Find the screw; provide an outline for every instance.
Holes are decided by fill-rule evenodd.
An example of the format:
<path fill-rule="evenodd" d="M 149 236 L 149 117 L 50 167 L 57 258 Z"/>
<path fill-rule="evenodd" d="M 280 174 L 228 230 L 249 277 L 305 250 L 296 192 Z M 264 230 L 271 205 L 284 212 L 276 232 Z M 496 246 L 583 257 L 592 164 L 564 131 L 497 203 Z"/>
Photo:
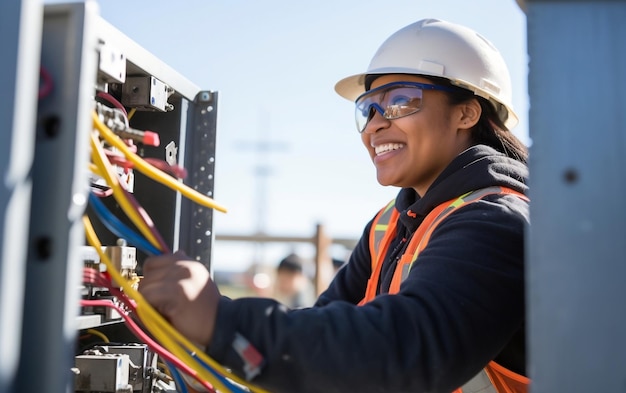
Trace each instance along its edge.
<path fill-rule="evenodd" d="M 54 138 L 60 134 L 60 124 L 61 122 L 59 117 L 55 115 L 51 115 L 46 117 L 43 121 L 43 128 L 45 137 Z"/>
<path fill-rule="evenodd" d="M 40 237 L 35 240 L 35 251 L 38 258 L 43 259 L 47 259 L 51 257 L 52 253 L 52 240 L 48 237 Z"/>
<path fill-rule="evenodd" d="M 579 174 L 577 170 L 573 168 L 569 168 L 564 171 L 563 176 L 565 182 L 571 184 L 577 182 L 579 177 Z"/>
<path fill-rule="evenodd" d="M 210 96 L 209 92 L 208 92 L 204 91 L 206 92 L 201 92 L 200 99 L 202 101 L 210 101 Z"/>

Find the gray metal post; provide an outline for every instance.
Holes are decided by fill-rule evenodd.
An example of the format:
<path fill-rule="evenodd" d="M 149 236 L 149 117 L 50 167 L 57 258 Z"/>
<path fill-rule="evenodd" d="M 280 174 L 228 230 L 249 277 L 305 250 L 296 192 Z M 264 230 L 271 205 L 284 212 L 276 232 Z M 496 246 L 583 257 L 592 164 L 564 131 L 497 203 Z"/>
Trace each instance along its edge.
<path fill-rule="evenodd" d="M 16 392 L 22 322 L 26 263 L 26 254 L 32 180 L 29 173 L 33 161 L 35 120 L 37 101 L 42 15 L 43 6 L 36 0 L 28 1 L 10 0 L 0 3 L 0 65 L 0 84 L 2 91 L 0 98 L 0 133 L 3 141 L 0 145 L 0 170 L 3 180 L 0 184 L 0 251 L 2 255 L 0 261 L 0 355 L 0 392 Z"/>
<path fill-rule="evenodd" d="M 30 392 L 60 392 L 73 390 L 71 369 L 73 364 L 79 306 L 82 262 L 79 256 L 80 245 L 84 244 L 84 232 L 81 219 L 86 205 L 88 187 L 89 137 L 92 128 L 91 115 L 97 67 L 97 41 L 93 29 L 93 20 L 97 15 L 97 4 L 92 2 L 45 5 L 44 14 L 41 65 L 50 75 L 54 85 L 48 96 L 41 98 L 38 109 L 34 159 L 32 175 L 33 182 L 26 279 L 26 291 L 20 361 L 18 369 L 19 391 Z"/>
<path fill-rule="evenodd" d="M 626 392 L 626 301 L 626 243 L 624 238 L 626 179 L 626 1 L 549 1 L 533 0 L 526 2 L 528 35 L 531 156 L 531 224 L 528 246 L 528 302 L 531 391 L 535 393 Z"/>

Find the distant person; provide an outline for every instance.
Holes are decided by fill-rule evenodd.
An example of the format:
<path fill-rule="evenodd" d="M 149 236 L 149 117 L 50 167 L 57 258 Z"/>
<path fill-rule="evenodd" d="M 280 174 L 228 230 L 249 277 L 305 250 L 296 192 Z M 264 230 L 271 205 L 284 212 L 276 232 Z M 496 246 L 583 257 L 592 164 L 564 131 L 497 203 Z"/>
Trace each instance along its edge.
<path fill-rule="evenodd" d="M 276 268 L 274 288 L 274 297 L 286 305 L 293 308 L 311 307 L 315 301 L 315 292 L 311 281 L 304 271 L 304 266 L 303 259 L 295 253 L 291 253 L 280 261 Z"/>
<path fill-rule="evenodd" d="M 517 124 L 508 69 L 499 51 L 484 37 L 467 27 L 436 19 L 423 19 L 402 28 L 386 39 L 375 53 L 366 70 L 338 81 L 334 87 L 338 94 L 354 103 L 356 132 L 374 166 L 378 184 L 400 188 L 394 201 L 381 201 L 381 209 L 373 213 L 345 267 L 340 269 L 313 307 L 292 310 L 271 299 L 231 299 L 221 296 L 205 265 L 180 252 L 146 259 L 140 291 L 174 326 L 193 341 L 206 346 L 208 355 L 242 377 L 250 366 L 233 348 L 234 337 L 243 338 L 264 357 L 251 383 L 273 392 L 445 393 L 470 392 L 527 393 L 531 381 L 526 376 L 525 327 L 525 232 L 529 222 L 527 147 L 509 130 Z M 307 90 L 320 88 L 310 84 L 309 74 L 321 71 L 313 64 L 310 70 L 299 70 L 300 77 L 278 82 L 294 84 L 294 93 L 301 93 L 308 121 L 328 120 L 325 113 L 307 100 Z M 367 40 L 378 27 L 374 8 L 360 30 L 354 32 L 355 40 Z M 283 212 L 299 220 L 299 210 Z M 332 65 L 332 59 L 325 59 L 325 67 Z M 315 134 L 301 137 L 315 139 Z"/>

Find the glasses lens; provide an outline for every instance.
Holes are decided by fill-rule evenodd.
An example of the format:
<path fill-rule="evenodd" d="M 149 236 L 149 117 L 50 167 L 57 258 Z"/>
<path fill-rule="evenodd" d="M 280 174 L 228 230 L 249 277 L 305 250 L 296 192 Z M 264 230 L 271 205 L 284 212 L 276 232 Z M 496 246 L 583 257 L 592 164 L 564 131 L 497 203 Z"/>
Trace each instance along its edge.
<path fill-rule="evenodd" d="M 369 102 L 363 102 L 361 105 L 357 104 L 355 112 L 355 117 L 356 121 L 357 129 L 360 133 L 363 132 L 366 126 L 369 121 L 374 115 L 377 109 L 375 107 L 375 103 L 367 101 Z"/>
<path fill-rule="evenodd" d="M 422 101 L 422 89 L 420 86 L 401 83 L 390 83 L 365 93 L 356 100 L 355 116 L 357 128 L 359 132 L 363 132 L 368 123 L 377 111 L 387 119 L 391 120 L 396 119 L 416 113 L 420 109 Z"/>

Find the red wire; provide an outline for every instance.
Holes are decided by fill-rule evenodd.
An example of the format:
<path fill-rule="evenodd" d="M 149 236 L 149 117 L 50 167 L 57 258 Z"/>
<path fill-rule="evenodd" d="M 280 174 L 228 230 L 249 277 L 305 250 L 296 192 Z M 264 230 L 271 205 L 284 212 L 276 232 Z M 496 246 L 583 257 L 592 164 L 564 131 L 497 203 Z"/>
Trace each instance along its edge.
<path fill-rule="evenodd" d="M 144 160 L 159 169 L 178 178 L 184 179 L 188 176 L 187 170 L 183 167 L 176 165 L 171 165 L 165 161 L 159 159 L 148 157 L 144 157 Z"/>
<path fill-rule="evenodd" d="M 178 165 L 171 165 L 165 161 L 160 159 L 149 157 L 142 157 L 147 162 L 158 169 L 171 175 L 178 178 L 184 179 L 187 177 L 188 173 L 185 168 Z M 104 150 L 107 157 L 112 164 L 117 165 L 124 168 L 133 168 L 135 164 L 126 159 L 124 155 L 120 153 L 108 150 Z"/>
<path fill-rule="evenodd" d="M 211 392 L 216 392 L 212 385 L 200 378 L 196 371 L 191 368 L 176 357 L 155 341 L 143 331 L 127 313 L 118 306 L 109 301 L 103 300 L 81 300 L 81 306 L 86 307 L 93 307 L 93 306 L 114 308 L 124 319 L 126 323 L 131 330 L 139 339 L 145 343 L 159 355 L 179 369 L 183 372 L 192 377 L 197 381 L 205 388 Z"/>
<path fill-rule="evenodd" d="M 40 78 L 43 83 L 40 87 L 38 94 L 38 98 L 41 99 L 45 97 L 51 93 L 54 85 L 52 77 L 47 70 L 42 66 L 40 69 Z"/>
<path fill-rule="evenodd" d="M 136 305 L 135 301 L 130 298 L 118 288 L 114 286 L 108 274 L 103 273 L 93 268 L 83 268 L 83 282 L 89 283 L 98 286 L 107 288 L 111 294 L 117 298 L 121 302 L 131 311 L 136 311 Z"/>
<path fill-rule="evenodd" d="M 151 218 L 145 209 L 138 203 L 133 194 L 128 191 L 124 182 L 120 181 L 119 183 L 121 188 L 124 195 L 128 201 L 139 214 L 158 244 L 157 246 L 162 252 L 167 253 L 169 252 L 169 248 L 164 240 L 161 235 L 156 228 Z M 110 158 L 106 157 L 110 164 L 111 164 Z"/>
<path fill-rule="evenodd" d="M 151 218 L 147 212 L 137 201 L 134 196 L 123 187 L 122 188 L 125 196 L 130 203 L 139 214 L 142 219 L 156 240 L 158 244 L 157 248 L 158 248 L 164 253 L 169 253 L 169 247 L 165 242 L 161 235 L 156 228 Z"/>
<path fill-rule="evenodd" d="M 122 111 L 127 118 L 128 114 L 126 108 L 115 98 L 110 94 L 106 92 L 102 91 L 99 91 L 96 96 L 102 98 Z"/>
<path fill-rule="evenodd" d="M 126 169 L 127 168 L 132 168 L 135 164 L 130 161 L 128 161 L 122 153 L 116 152 L 109 150 L 105 150 L 105 154 L 107 157 L 110 163 L 114 165 L 117 165 Z"/>
<path fill-rule="evenodd" d="M 216 392 L 210 383 L 201 379 L 196 372 L 176 357 L 155 341 L 142 330 L 127 312 L 112 302 L 107 300 L 81 300 L 81 306 L 101 306 L 114 308 L 122 316 L 132 332 L 141 340 L 166 360 L 176 367 L 196 380 L 210 392 Z M 114 287 L 109 275 L 93 268 L 83 268 L 83 282 L 89 283 L 109 289 L 110 293 L 123 303 L 126 307 L 133 311 L 136 311 L 136 303 L 118 288 Z"/>
<path fill-rule="evenodd" d="M 92 192 L 97 196 L 101 198 L 107 197 L 112 195 L 113 193 L 113 189 L 111 188 L 102 189 L 92 184 L 91 192 Z"/>

